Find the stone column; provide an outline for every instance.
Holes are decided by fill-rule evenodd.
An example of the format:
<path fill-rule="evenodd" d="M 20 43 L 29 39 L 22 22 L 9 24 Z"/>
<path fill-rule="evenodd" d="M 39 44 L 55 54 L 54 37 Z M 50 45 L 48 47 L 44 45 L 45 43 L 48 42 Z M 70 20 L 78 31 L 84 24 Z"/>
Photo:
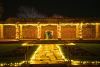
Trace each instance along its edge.
<path fill-rule="evenodd" d="M 61 25 L 59 23 L 57 26 L 57 31 L 58 39 L 61 39 Z"/>
<path fill-rule="evenodd" d="M 20 25 L 16 24 L 16 39 L 19 39 L 20 34 L 19 30 L 19 26 Z"/>
<path fill-rule="evenodd" d="M 76 23 L 76 39 L 79 39 L 80 37 L 79 32 L 80 28 L 79 27 L 79 23 Z"/>
<path fill-rule="evenodd" d="M 5 38 L 3 36 L 3 24 L 0 24 L 1 28 L 1 39 Z"/>
<path fill-rule="evenodd" d="M 41 37 L 41 26 L 39 21 L 37 26 L 38 30 L 37 37 L 39 40 Z"/>
<path fill-rule="evenodd" d="M 83 22 L 79 23 L 79 37 L 80 39 L 83 38 L 82 34 L 82 30 Z"/>
<path fill-rule="evenodd" d="M 20 24 L 20 39 L 22 39 L 22 26 L 24 25 Z"/>
<path fill-rule="evenodd" d="M 96 39 L 100 38 L 98 37 L 99 35 L 99 25 L 100 23 L 96 23 Z"/>

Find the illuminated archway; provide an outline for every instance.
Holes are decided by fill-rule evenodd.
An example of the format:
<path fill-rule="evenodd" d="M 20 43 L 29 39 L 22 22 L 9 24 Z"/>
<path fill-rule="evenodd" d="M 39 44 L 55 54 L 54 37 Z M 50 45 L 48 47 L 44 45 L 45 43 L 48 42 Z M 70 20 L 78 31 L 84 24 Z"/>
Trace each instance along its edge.
<path fill-rule="evenodd" d="M 45 39 L 52 39 L 53 35 L 53 31 L 49 30 L 45 31 L 45 35 L 44 33 Z"/>

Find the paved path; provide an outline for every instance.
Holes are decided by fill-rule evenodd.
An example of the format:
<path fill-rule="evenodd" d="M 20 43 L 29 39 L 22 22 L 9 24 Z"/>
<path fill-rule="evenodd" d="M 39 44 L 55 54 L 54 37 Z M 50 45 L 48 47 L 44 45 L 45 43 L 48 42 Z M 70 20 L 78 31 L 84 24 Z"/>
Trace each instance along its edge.
<path fill-rule="evenodd" d="M 31 58 L 30 61 L 31 64 L 55 64 L 62 63 L 66 60 L 65 59 L 63 55 L 59 46 L 58 45 L 48 44 L 46 45 L 45 43 L 44 45 L 40 45 L 39 47 L 35 52 Z"/>

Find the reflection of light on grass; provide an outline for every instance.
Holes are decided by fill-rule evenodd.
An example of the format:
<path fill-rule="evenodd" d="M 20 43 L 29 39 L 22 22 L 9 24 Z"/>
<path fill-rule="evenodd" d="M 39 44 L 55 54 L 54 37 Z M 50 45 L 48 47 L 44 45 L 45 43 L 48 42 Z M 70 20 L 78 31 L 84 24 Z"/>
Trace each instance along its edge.
<path fill-rule="evenodd" d="M 20 66 L 26 62 L 24 61 L 22 61 L 18 63 L 8 63 L 10 64 L 6 63 L 0 63 L 0 67 L 7 66 L 17 67 Z"/>
<path fill-rule="evenodd" d="M 89 63 L 93 65 L 97 65 L 100 64 L 100 61 L 90 61 L 92 62 L 88 61 L 82 61 L 82 63 L 79 62 L 81 61 L 71 60 L 71 64 L 74 65 L 79 65 L 83 64 L 84 65 Z"/>
<path fill-rule="evenodd" d="M 66 45 L 77 45 L 74 43 L 69 43 Z"/>
<path fill-rule="evenodd" d="M 0 66 L 4 66 L 3 62 L 2 64 L 1 62 Z"/>
<path fill-rule="evenodd" d="M 69 60 L 64 57 L 66 56 L 64 56 L 62 51 L 59 45 L 55 45 L 57 46 L 62 57 L 65 61 L 67 61 Z"/>
<path fill-rule="evenodd" d="M 18 64 L 21 65 L 26 62 L 24 61 L 22 61 Z"/>
<path fill-rule="evenodd" d="M 28 43 L 23 43 L 22 46 L 28 46 Z"/>
<path fill-rule="evenodd" d="M 49 51 L 53 51 L 57 50 L 58 54 L 57 52 L 58 56 L 59 56 L 63 59 L 61 60 L 64 61 L 62 60 L 67 61 L 67 58 L 66 60 L 62 52 L 60 47 L 57 45 L 42 45 L 44 46 L 40 45 L 36 51 L 34 53 L 30 59 L 29 63 L 31 64 L 35 64 L 36 63 L 35 59 L 37 59 L 37 54 L 43 54 L 41 53 Z M 50 63 L 56 61 L 56 57 L 55 59 L 54 56 L 51 55 L 51 57 L 50 54 L 51 53 L 48 53 L 48 57 L 49 55 L 51 60 L 54 60 L 47 63 Z M 45 56 L 44 53 L 43 56 Z M 41 59 L 43 59 L 42 57 Z M 45 62 L 44 60 L 43 62 Z"/>
<path fill-rule="evenodd" d="M 34 52 L 29 61 L 31 63 L 29 64 L 34 64 L 34 61 L 36 53 L 40 50 L 41 46 L 42 45 L 40 45 L 35 52 Z"/>
<path fill-rule="evenodd" d="M 79 65 L 80 63 L 80 61 L 77 61 L 71 60 L 71 64 L 74 65 Z"/>

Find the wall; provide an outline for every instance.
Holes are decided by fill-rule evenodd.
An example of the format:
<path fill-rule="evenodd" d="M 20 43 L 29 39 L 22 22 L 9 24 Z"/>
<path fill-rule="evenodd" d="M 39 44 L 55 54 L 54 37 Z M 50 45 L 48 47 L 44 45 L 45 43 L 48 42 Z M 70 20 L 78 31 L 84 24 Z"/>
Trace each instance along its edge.
<path fill-rule="evenodd" d="M 74 25 L 70 26 L 72 25 L 67 25 L 65 26 L 61 26 L 61 39 L 65 40 L 68 39 L 75 39 L 76 37 L 76 26 Z"/>
<path fill-rule="evenodd" d="M 16 29 L 15 25 L 4 25 L 3 28 L 3 35 L 4 39 L 16 39 Z"/>
<path fill-rule="evenodd" d="M 95 39 L 96 35 L 96 26 L 94 25 L 87 24 L 83 24 L 82 29 L 82 38 L 85 39 Z"/>
<path fill-rule="evenodd" d="M 21 39 L 36 39 L 37 37 L 37 32 L 38 34 L 37 30 L 37 27 L 35 26 L 30 25 L 26 25 L 24 26 L 23 24 L 22 29 L 22 34 Z"/>
<path fill-rule="evenodd" d="M 34 40 L 35 39 L 37 40 L 38 38 L 43 39 L 45 39 L 45 32 L 48 31 L 52 31 L 53 33 L 52 39 L 56 39 L 60 38 L 62 40 L 67 40 L 80 39 L 81 36 L 83 40 L 86 39 L 88 40 L 93 39 L 100 39 L 100 23 L 96 24 L 97 23 L 82 23 L 84 24 L 79 23 L 79 25 L 75 24 L 76 23 L 72 24 L 73 23 L 69 24 L 71 23 L 68 24 L 66 23 L 62 25 L 63 24 L 49 24 L 51 23 L 46 24 L 42 24 L 38 23 L 40 24 L 0 24 L 0 37 L 1 41 L 3 39 L 30 39 Z M 80 33 L 83 33 L 79 35 L 76 35 Z M 59 33 L 58 30 L 58 25 L 59 27 Z M 60 35 L 58 38 L 58 34 Z"/>

